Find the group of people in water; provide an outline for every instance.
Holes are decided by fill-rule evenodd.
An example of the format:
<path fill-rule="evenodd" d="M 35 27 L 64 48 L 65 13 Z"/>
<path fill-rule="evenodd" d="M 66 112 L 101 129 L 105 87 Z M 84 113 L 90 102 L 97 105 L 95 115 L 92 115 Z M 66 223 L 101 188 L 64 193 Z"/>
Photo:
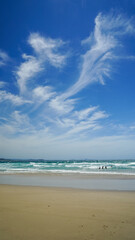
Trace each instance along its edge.
<path fill-rule="evenodd" d="M 103 169 L 107 169 L 107 166 L 103 166 L 98 168 L 100 169 L 98 170 Z M 112 167 L 112 166 L 111 165 L 111 167 Z"/>

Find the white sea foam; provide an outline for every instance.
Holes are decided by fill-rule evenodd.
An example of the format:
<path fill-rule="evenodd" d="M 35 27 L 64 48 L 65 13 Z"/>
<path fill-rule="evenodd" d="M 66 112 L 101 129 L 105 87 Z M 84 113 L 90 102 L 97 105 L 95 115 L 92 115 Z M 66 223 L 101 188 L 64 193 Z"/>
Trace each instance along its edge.
<path fill-rule="evenodd" d="M 75 174 L 73 173 L 86 174 L 106 174 L 111 175 L 115 174 L 126 175 L 135 175 L 135 161 L 129 161 L 131 160 L 124 161 L 120 161 L 117 160 L 113 161 L 89 161 L 79 162 L 75 161 L 73 162 L 69 161 L 69 162 L 65 161 L 61 162 L 39 162 L 41 161 L 33 162 L 23 162 L 19 161 L 14 162 L 0 163 L 0 173 L 47 173 L 49 172 L 62 174 L 66 173 L 66 174 L 70 173 Z"/>
<path fill-rule="evenodd" d="M 87 171 L 65 170 L 49 170 L 33 169 L 29 170 L 31 169 L 20 169 L 18 172 L 18 169 L 13 169 L 11 170 L 7 170 L 4 174 L 10 174 L 23 173 L 21 174 L 28 173 L 52 173 L 56 174 L 54 173 L 63 174 L 76 174 L 91 175 L 95 174 L 102 175 L 118 175 L 125 176 L 123 175 L 128 176 L 135 176 L 135 175 L 134 171 L 133 173 L 129 172 L 119 172 L 113 171 L 115 172 L 99 171 L 92 171 L 94 172 Z M 0 172 L 0 174 L 3 174 L 3 173 L 4 172 Z"/>

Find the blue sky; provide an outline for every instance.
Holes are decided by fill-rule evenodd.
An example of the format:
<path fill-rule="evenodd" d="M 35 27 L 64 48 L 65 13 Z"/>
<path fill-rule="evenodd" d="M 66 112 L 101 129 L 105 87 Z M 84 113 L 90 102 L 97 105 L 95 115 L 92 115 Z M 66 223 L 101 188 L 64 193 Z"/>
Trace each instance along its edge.
<path fill-rule="evenodd" d="M 1 2 L 0 13 L 0 157 L 17 158 L 71 159 L 102 159 L 135 158 L 135 98 L 134 94 L 135 90 L 135 0 L 103 1 L 97 0 L 93 1 L 85 0 L 46 0 L 12 1 L 6 0 Z"/>

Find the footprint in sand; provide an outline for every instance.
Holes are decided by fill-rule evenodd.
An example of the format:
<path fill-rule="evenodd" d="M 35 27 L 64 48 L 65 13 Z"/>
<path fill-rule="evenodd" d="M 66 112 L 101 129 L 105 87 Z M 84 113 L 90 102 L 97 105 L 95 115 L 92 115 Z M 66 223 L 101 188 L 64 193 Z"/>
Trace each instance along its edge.
<path fill-rule="evenodd" d="M 117 232 L 112 232 L 111 230 L 110 235 L 111 236 L 112 236 Z"/>
<path fill-rule="evenodd" d="M 103 225 L 104 230 L 105 230 L 109 227 L 107 225 Z"/>
<path fill-rule="evenodd" d="M 95 217 L 95 214 L 92 214 L 92 217 Z"/>

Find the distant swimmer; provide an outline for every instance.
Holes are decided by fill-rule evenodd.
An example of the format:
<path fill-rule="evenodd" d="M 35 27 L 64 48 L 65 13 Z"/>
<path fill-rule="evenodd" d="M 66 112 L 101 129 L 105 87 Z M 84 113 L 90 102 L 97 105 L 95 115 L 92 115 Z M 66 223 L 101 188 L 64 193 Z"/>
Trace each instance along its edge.
<path fill-rule="evenodd" d="M 99 171 L 101 169 L 107 169 L 107 166 L 101 166 L 103 167 L 99 167 Z"/>

